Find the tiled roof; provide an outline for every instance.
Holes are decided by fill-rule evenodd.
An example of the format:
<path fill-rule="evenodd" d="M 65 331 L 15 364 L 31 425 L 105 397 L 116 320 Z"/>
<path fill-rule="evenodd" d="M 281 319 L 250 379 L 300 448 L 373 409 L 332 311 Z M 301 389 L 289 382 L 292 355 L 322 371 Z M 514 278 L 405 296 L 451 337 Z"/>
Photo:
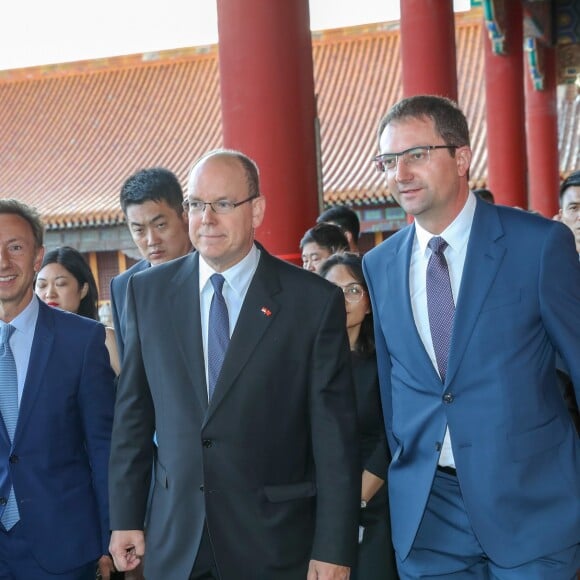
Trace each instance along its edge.
<path fill-rule="evenodd" d="M 162 165 L 173 169 L 184 184 L 190 164 L 197 156 L 222 144 L 217 48 L 213 46 L 0 72 L 0 195 L 16 197 L 39 208 L 50 228 L 61 228 L 119 223 L 123 220 L 117 194 L 126 176 L 143 167 Z M 345 201 L 358 206 L 385 202 L 387 193 L 380 175 L 374 172 L 370 160 L 376 149 L 375 131 L 380 116 L 401 97 L 400 47 L 398 24 L 392 23 L 313 33 L 314 68 L 320 126 L 324 198 L 327 205 Z M 481 16 L 458 16 L 456 31 L 460 106 L 466 111 L 471 128 L 475 163 L 470 174 L 474 185 L 485 184 L 486 162 L 485 102 Z M 572 114 L 567 108 L 560 134 L 571 143 L 563 147 L 562 170 L 566 174 L 578 160 L 578 101 L 565 104 L 576 109 Z"/>
<path fill-rule="evenodd" d="M 313 44 L 316 87 L 321 128 L 323 180 L 325 202 L 329 204 L 344 203 L 355 205 L 385 202 L 385 178 L 372 170 L 370 160 L 377 152 L 376 128 L 382 115 L 402 97 L 400 54 L 400 36 L 398 27 L 385 25 L 371 28 L 356 36 L 348 32 L 335 31 L 315 35 Z M 466 113 L 471 128 L 474 164 L 471 173 L 473 183 L 481 186 L 485 181 L 486 163 L 485 86 L 481 18 L 462 19 L 458 17 L 456 31 L 459 104 Z"/>

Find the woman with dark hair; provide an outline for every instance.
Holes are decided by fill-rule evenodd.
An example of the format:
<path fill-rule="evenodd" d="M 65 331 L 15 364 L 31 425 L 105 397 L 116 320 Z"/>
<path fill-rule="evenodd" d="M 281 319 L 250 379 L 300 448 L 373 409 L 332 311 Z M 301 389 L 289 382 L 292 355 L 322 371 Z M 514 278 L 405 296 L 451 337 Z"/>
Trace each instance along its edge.
<path fill-rule="evenodd" d="M 321 266 L 328 257 L 335 253 L 349 250 L 349 244 L 348 240 L 342 229 L 338 226 L 330 223 L 322 222 L 307 230 L 300 243 L 300 247 L 302 254 L 303 268 L 313 272 L 318 273 Z"/>
<path fill-rule="evenodd" d="M 97 308 L 98 294 L 96 283 L 93 275 L 87 263 L 80 252 L 68 246 L 64 246 L 46 253 L 42 262 L 40 270 L 36 277 L 35 292 L 41 300 L 50 306 L 59 308 L 91 319 L 98 320 L 98 312 Z M 117 376 L 120 371 L 120 365 L 114 331 L 111 327 L 106 327 L 106 345 L 109 352 L 111 365 Z"/>
<path fill-rule="evenodd" d="M 361 469 L 362 473 L 359 542 L 357 562 L 351 573 L 351 580 L 392 580 L 398 578 L 391 541 L 387 492 L 385 480 L 390 459 L 387 445 L 380 399 L 371 307 L 368 291 L 363 274 L 361 257 L 355 253 L 345 252 L 330 256 L 320 268 L 319 274 L 342 289 L 345 297 L 347 332 L 351 350 L 360 440 Z"/>

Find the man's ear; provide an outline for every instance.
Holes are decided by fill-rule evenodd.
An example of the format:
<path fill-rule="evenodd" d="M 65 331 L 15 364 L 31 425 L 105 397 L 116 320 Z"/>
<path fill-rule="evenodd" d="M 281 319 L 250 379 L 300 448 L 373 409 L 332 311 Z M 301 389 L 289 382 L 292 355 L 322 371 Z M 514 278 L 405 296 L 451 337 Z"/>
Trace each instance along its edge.
<path fill-rule="evenodd" d="M 458 175 L 461 177 L 468 176 L 469 169 L 472 157 L 472 152 L 469 146 L 463 146 L 456 149 L 455 155 L 457 167 Z"/>
<path fill-rule="evenodd" d="M 261 195 L 250 202 L 252 205 L 252 225 L 254 229 L 260 226 L 264 218 L 266 206 L 266 201 L 265 196 Z"/>

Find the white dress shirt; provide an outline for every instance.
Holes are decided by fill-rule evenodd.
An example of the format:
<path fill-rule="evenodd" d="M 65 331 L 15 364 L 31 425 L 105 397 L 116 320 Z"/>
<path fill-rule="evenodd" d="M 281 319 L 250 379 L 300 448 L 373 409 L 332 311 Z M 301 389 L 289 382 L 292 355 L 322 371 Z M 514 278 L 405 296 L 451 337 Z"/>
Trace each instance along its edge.
<path fill-rule="evenodd" d="M 253 244 L 251 250 L 242 260 L 227 270 L 221 273 L 225 279 L 222 293 L 228 309 L 230 337 L 233 333 L 246 295 L 254 275 L 257 269 L 260 257 L 260 250 Z M 207 352 L 209 317 L 211 302 L 214 292 L 210 278 L 216 271 L 208 265 L 200 254 L 199 259 L 199 281 L 201 322 L 206 382 L 208 386 L 208 357 Z"/>
<path fill-rule="evenodd" d="M 34 293 L 31 301 L 9 324 L 13 326 L 15 330 L 10 338 L 9 342 L 15 362 L 17 374 L 18 390 L 18 404 L 20 404 L 28 369 L 33 341 L 38 317 L 39 305 L 37 296 Z M 0 321 L 0 327 L 7 323 Z"/>
<path fill-rule="evenodd" d="M 438 370 L 429 324 L 426 288 L 426 275 L 428 262 L 432 252 L 428 247 L 428 243 L 434 235 L 422 227 L 415 220 L 415 235 L 410 265 L 409 278 L 411 302 L 415 324 L 424 346 L 436 371 Z M 449 244 L 444 253 L 448 266 L 454 303 L 457 304 L 468 242 L 476 206 L 475 196 L 470 192 L 463 208 L 455 219 L 440 235 Z M 455 467 L 451 445 L 449 429 L 447 427 L 439 460 L 439 465 Z"/>

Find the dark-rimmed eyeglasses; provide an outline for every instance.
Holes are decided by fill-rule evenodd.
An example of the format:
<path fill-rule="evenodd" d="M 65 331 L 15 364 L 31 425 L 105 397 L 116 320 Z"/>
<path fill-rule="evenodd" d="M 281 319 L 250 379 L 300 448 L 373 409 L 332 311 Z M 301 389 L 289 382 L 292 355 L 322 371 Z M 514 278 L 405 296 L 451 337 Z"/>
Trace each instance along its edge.
<path fill-rule="evenodd" d="M 403 151 L 395 153 L 386 153 L 378 155 L 373 158 L 373 162 L 378 172 L 391 172 L 396 170 L 400 159 L 408 166 L 418 166 L 425 165 L 430 159 L 430 151 L 438 149 L 457 149 L 459 146 L 449 145 L 430 145 L 426 146 L 419 146 L 407 149 Z"/>
<path fill-rule="evenodd" d="M 212 211 L 218 214 L 225 214 L 233 212 L 234 209 L 259 197 L 259 195 L 253 195 L 239 202 L 234 202 L 227 200 L 219 200 L 212 202 L 204 202 L 200 200 L 192 199 L 194 200 L 184 199 L 182 203 L 184 211 L 188 213 L 203 213 L 208 205 L 212 210 Z"/>

